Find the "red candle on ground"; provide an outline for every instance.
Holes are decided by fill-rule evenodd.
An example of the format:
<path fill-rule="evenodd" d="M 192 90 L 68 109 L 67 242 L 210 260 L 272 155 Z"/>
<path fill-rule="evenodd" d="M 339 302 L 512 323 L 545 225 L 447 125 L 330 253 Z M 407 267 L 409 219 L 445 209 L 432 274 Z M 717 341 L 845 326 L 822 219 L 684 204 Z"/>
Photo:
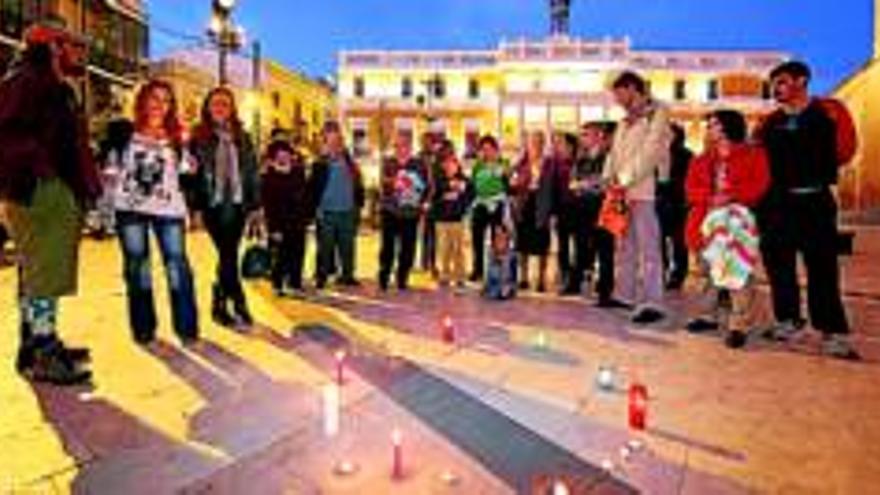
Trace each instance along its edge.
<path fill-rule="evenodd" d="M 450 316 L 445 316 L 442 321 L 441 327 L 441 335 L 443 342 L 448 343 L 453 343 L 455 339 L 454 330 L 454 326 L 452 320 Z"/>
<path fill-rule="evenodd" d="M 336 369 L 336 379 L 339 386 L 343 385 L 344 379 L 344 365 L 346 357 L 346 352 L 343 350 L 339 350 L 335 353 Z"/>
<path fill-rule="evenodd" d="M 402 433 L 399 429 L 395 428 L 392 433 L 393 458 L 392 477 L 395 479 L 401 479 L 403 476 L 402 442 Z"/>
<path fill-rule="evenodd" d="M 630 386 L 629 393 L 629 427 L 636 430 L 644 430 L 646 427 L 647 405 L 648 397 L 647 388 L 643 385 L 639 383 L 634 383 Z"/>

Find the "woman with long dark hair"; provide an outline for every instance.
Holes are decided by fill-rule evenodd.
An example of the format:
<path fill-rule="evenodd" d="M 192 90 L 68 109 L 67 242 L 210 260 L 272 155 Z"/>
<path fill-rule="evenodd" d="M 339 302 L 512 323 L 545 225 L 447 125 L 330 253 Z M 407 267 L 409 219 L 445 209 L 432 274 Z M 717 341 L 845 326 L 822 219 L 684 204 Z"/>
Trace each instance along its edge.
<path fill-rule="evenodd" d="M 529 289 L 529 258 L 533 256 L 538 258 L 539 268 L 536 284 L 536 292 L 544 292 L 546 288 L 546 278 L 548 255 L 551 241 L 550 228 L 550 217 L 552 213 L 554 197 L 553 171 L 550 163 L 544 155 L 545 139 L 543 132 L 534 130 L 528 136 L 525 150 L 512 175 L 511 186 L 516 224 L 516 250 L 519 255 L 520 282 L 519 289 L 524 290 Z"/>
<path fill-rule="evenodd" d="M 185 221 L 187 209 L 179 179 L 179 174 L 190 172 L 189 161 L 181 142 L 181 130 L 177 115 L 177 106 L 172 87 L 166 82 L 152 79 L 141 88 L 136 98 L 134 132 L 126 141 L 108 153 L 108 167 L 114 168 L 116 179 L 112 185 L 112 203 L 115 211 L 118 236 L 124 257 L 124 274 L 127 291 L 130 325 L 136 342 L 143 345 L 151 344 L 155 338 L 157 320 L 152 289 L 149 232 L 153 231 L 163 256 L 170 295 L 174 331 L 186 346 L 198 340 L 198 316 L 194 294 L 193 274 L 185 250 Z"/>
<path fill-rule="evenodd" d="M 223 326 L 249 328 L 253 321 L 247 305 L 239 273 L 238 254 L 246 226 L 257 219 L 259 204 L 259 187 L 258 160 L 251 137 L 244 129 L 237 113 L 234 94 L 228 88 L 219 87 L 212 90 L 205 99 L 201 114 L 201 121 L 193 131 L 190 149 L 198 165 L 198 171 L 194 186 L 193 198 L 195 207 L 202 212 L 204 224 L 218 253 L 217 280 L 213 286 L 212 315 L 214 321 Z M 233 306 L 234 315 L 229 312 L 229 301 Z"/>

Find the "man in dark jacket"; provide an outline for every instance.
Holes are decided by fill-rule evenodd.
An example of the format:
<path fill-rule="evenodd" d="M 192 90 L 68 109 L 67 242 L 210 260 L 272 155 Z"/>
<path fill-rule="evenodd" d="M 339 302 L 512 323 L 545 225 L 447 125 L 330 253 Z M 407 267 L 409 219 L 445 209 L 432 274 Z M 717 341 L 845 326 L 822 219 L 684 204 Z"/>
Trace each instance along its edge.
<path fill-rule="evenodd" d="M 398 251 L 396 282 L 399 290 L 407 290 L 410 271 L 414 260 L 417 241 L 419 220 L 423 213 L 427 211 L 428 202 L 431 195 L 431 173 L 426 163 L 412 156 L 411 145 L 407 134 L 398 134 L 395 143 L 395 153 L 383 161 L 381 172 L 380 203 L 381 219 L 381 237 L 379 285 L 382 290 L 387 290 L 396 252 Z"/>
<path fill-rule="evenodd" d="M 88 147 L 85 121 L 72 88 L 65 80 L 84 75 L 84 42 L 68 30 L 60 20 L 35 24 L 25 34 L 26 47 L 20 64 L 12 69 L 0 84 L 0 198 L 6 202 L 5 209 L 11 236 L 16 246 L 19 265 L 19 302 L 21 310 L 21 343 L 17 361 L 17 370 L 31 379 L 61 385 L 78 384 L 89 380 L 91 373 L 82 366 L 89 356 L 87 350 L 67 348 L 56 335 L 58 298 L 76 293 L 77 286 L 78 250 L 83 210 L 101 193 L 98 175 Z"/>
<path fill-rule="evenodd" d="M 355 277 L 355 258 L 357 227 L 359 213 L 364 203 L 364 188 L 359 168 L 345 148 L 343 135 L 338 123 L 329 121 L 323 128 L 324 153 L 313 165 L 309 185 L 310 196 L 313 202 L 313 211 L 316 211 L 318 260 L 316 279 L 316 288 L 323 289 L 326 285 L 328 276 L 334 263 L 334 258 L 338 255 L 342 272 L 339 282 L 344 286 L 360 286 Z"/>
<path fill-rule="evenodd" d="M 770 76 L 775 97 L 781 107 L 768 117 L 758 131 L 757 138 L 767 149 L 772 177 L 770 190 L 757 211 L 761 235 L 761 248 L 772 291 L 774 313 L 777 324 L 767 332 L 768 336 L 780 341 L 792 340 L 804 326 L 800 310 L 800 292 L 797 276 L 797 254 L 802 254 L 807 273 L 809 314 L 812 326 L 824 334 L 823 351 L 826 355 L 847 359 L 859 359 L 858 354 L 849 340 L 850 330 L 841 298 L 837 252 L 837 204 L 831 189 L 838 177 L 837 139 L 835 123 L 817 99 L 811 99 L 808 93 L 810 70 L 804 63 L 788 61 L 774 69 Z"/>

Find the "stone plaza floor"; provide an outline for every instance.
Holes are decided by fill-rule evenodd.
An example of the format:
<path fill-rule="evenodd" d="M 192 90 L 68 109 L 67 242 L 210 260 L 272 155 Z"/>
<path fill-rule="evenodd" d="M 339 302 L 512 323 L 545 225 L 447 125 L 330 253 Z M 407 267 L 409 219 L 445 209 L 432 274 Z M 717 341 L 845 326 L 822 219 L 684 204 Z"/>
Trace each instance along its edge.
<path fill-rule="evenodd" d="M 590 299 L 527 294 L 513 302 L 493 303 L 481 300 L 474 288 L 462 294 L 436 289 L 424 274 L 418 274 L 411 292 L 380 294 L 373 283 L 377 255 L 376 236 L 363 236 L 359 245 L 361 288 L 309 294 L 299 299 L 276 299 L 265 282 L 249 283 L 247 289 L 258 325 L 248 336 L 214 326 L 208 315 L 214 253 L 203 234 L 189 237 L 189 251 L 196 274 L 204 343 L 193 349 L 181 348 L 172 334 L 159 257 L 153 260 L 162 344 L 149 351 L 135 346 L 128 331 L 119 249 L 115 241 L 88 241 L 83 245 L 81 294 L 62 303 L 61 326 L 64 339 L 93 349 L 94 386 L 67 390 L 27 383 L 12 369 L 17 341 L 14 269 L 0 269 L 0 364 L 0 427 L 0 493 L 162 494 L 167 493 L 439 494 L 552 493 L 554 483 L 565 483 L 569 493 L 687 493 L 868 494 L 880 483 L 880 306 L 880 229 L 858 228 L 855 256 L 843 258 L 846 302 L 864 362 L 840 362 L 817 355 L 817 337 L 786 346 L 754 341 L 743 351 L 726 350 L 718 336 L 694 336 L 682 331 L 696 288 L 669 297 L 675 317 L 658 328 L 635 329 L 622 313 L 597 310 Z M 348 352 L 341 394 L 339 432 L 327 436 L 323 393 L 335 380 L 334 352 Z M 648 429 L 633 433 L 627 426 L 627 387 L 634 379 L 648 386 Z M 594 383 L 600 365 L 616 368 L 615 390 L 601 391 Z M 393 478 L 392 430 L 401 432 L 402 473 Z M 448 315 L 455 329 L 454 343 L 442 340 L 441 321 Z"/>

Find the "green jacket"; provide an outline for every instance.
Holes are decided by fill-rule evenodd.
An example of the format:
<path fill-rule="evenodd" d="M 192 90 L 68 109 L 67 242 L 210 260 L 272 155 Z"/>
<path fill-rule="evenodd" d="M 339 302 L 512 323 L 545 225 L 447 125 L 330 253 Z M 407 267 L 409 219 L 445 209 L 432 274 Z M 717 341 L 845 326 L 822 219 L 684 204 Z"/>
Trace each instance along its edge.
<path fill-rule="evenodd" d="M 479 203 L 482 200 L 490 200 L 505 195 L 508 189 L 509 169 L 507 162 L 502 160 L 494 164 L 488 164 L 480 160 L 476 162 L 472 171 L 472 181 L 474 186 L 476 199 Z"/>

